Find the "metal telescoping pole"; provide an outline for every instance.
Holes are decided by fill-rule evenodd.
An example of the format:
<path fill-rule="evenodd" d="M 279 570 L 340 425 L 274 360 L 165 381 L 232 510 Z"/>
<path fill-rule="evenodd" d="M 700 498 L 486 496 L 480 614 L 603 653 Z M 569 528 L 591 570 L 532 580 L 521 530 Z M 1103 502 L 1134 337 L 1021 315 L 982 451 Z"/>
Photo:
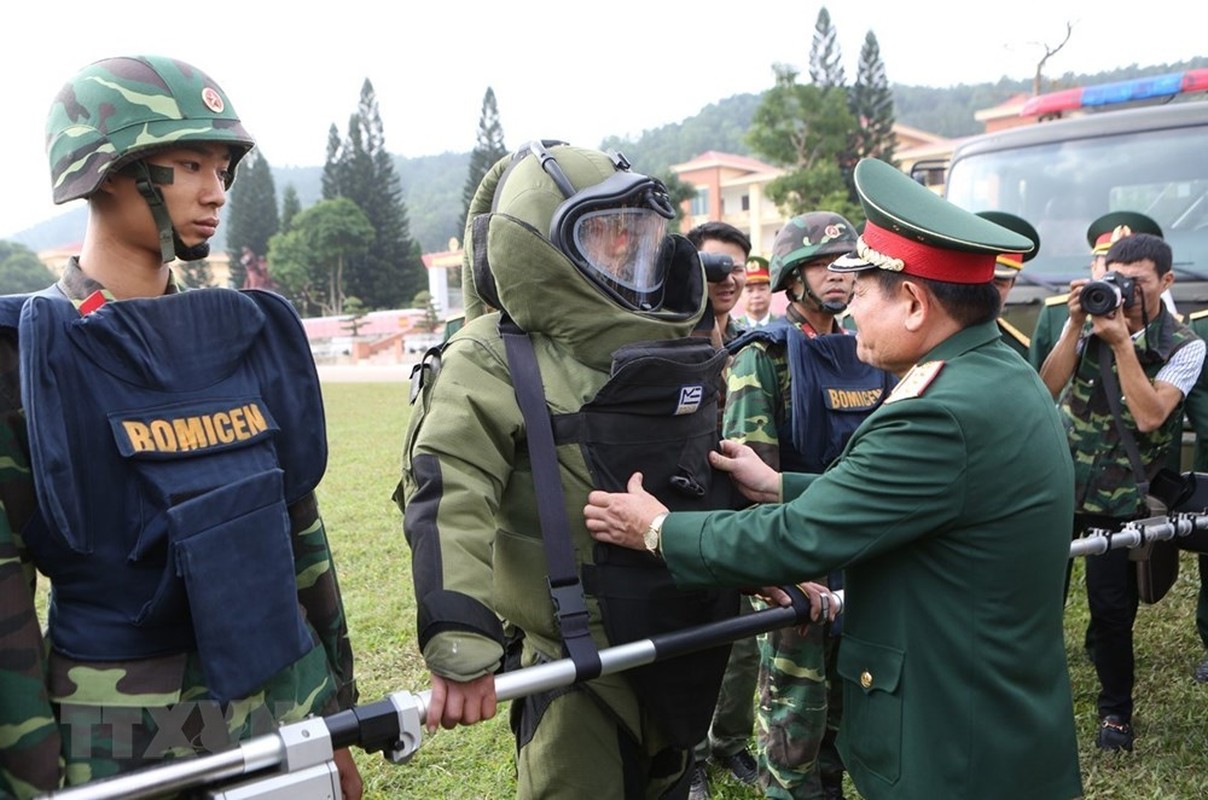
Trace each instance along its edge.
<path fill-rule="evenodd" d="M 1148 542 L 1173 539 L 1177 536 L 1186 536 L 1195 531 L 1208 530 L 1208 513 L 1178 513 L 1167 516 L 1156 516 L 1126 523 L 1119 531 L 1091 528 L 1087 535 L 1071 542 L 1070 557 L 1099 555 L 1111 549 L 1138 547 Z"/>
<path fill-rule="evenodd" d="M 236 749 L 202 756 L 169 760 L 160 765 L 137 770 L 68 789 L 49 793 L 44 797 L 65 798 L 72 800 L 132 800 L 157 797 L 279 766 L 284 760 L 284 741 L 276 733 L 243 741 Z"/>
<path fill-rule="evenodd" d="M 337 749 L 356 745 L 370 752 L 384 751 L 387 760 L 404 763 L 420 746 L 430 690 L 417 693 L 397 692 L 382 700 L 334 714 L 287 725 L 275 733 L 246 740 L 230 751 L 175 760 L 42 796 L 59 800 L 143 800 L 249 775 L 249 779 L 229 793 L 215 786 L 212 797 L 289 797 L 293 800 L 309 800 L 313 797 L 334 797 L 330 792 L 311 795 L 297 788 L 282 790 L 282 781 L 293 771 L 314 770 Z M 798 587 L 783 587 L 793 601 L 791 606 L 776 607 L 600 650 L 602 674 L 609 674 L 720 645 L 768 631 L 806 623 L 810 617 L 810 601 Z M 506 701 L 575 683 L 578 679 L 574 663 L 568 658 L 498 675 L 495 682 L 497 700 Z M 843 608 L 843 591 L 835 591 L 827 597 L 837 613 Z M 315 785 L 325 783 L 322 775 Z M 338 797 L 338 780 L 333 790 Z"/>

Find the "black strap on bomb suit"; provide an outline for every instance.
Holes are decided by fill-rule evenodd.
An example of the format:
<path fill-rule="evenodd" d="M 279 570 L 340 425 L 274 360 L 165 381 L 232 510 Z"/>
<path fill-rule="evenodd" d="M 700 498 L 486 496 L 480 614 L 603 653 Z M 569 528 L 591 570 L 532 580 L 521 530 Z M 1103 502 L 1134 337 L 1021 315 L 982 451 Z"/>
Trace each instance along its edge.
<path fill-rule="evenodd" d="M 524 417 L 537 497 L 538 511 L 547 563 L 547 580 L 565 650 L 565 655 L 573 660 L 578 681 L 599 677 L 602 668 L 599 654 L 589 631 L 589 616 L 574 556 L 568 522 L 565 514 L 564 495 L 556 454 L 553 435 L 539 368 L 530 337 L 505 315 L 498 326 L 505 345 L 518 403 Z"/>
<path fill-rule="evenodd" d="M 581 584 L 577 575 L 555 450 L 557 444 L 578 443 L 596 487 L 608 491 L 624 491 L 630 474 L 641 470 L 648 490 L 673 510 L 735 507 L 731 481 L 708 466 L 708 452 L 717 446 L 717 401 L 726 354 L 699 338 L 630 344 L 614 353 L 613 375 L 592 400 L 577 412 L 550 417 L 531 340 L 507 319 L 500 326 L 529 435 L 529 453 L 532 461 L 551 589 L 567 651 L 572 649 L 570 635 L 581 635 L 584 645 L 592 642 L 577 626 L 586 624 L 585 590 L 598 600 L 609 641 L 614 645 L 733 616 L 738 612 L 738 593 L 728 590 L 683 591 L 676 587 L 665 564 L 653 555 L 600 542 L 593 546 L 594 563 L 584 566 Z M 626 673 L 641 702 L 660 723 L 672 746 L 689 748 L 706 735 L 730 648 L 721 647 L 641 667 Z M 576 659 L 577 675 L 584 675 Z"/>

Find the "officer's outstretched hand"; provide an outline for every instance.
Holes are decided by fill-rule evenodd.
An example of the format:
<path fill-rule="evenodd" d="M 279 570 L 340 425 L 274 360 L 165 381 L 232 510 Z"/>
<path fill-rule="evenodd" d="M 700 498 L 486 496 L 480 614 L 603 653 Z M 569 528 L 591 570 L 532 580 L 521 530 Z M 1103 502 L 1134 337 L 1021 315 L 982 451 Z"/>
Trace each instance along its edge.
<path fill-rule="evenodd" d="M 435 731 L 438 724 L 448 730 L 459 724 L 470 725 L 493 718 L 497 709 L 497 703 L 493 674 L 487 674 L 467 682 L 457 682 L 430 672 L 431 686 L 425 717 L 426 727 L 430 733 Z"/>
<path fill-rule="evenodd" d="M 625 493 L 611 493 L 597 490 L 590 493 L 584 511 L 587 529 L 596 540 L 638 550 L 645 550 L 644 533 L 657 516 L 669 510 L 643 488 L 641 472 L 631 475 Z"/>
<path fill-rule="evenodd" d="M 781 503 L 781 485 L 780 474 L 764 462 L 750 447 L 732 440 L 722 440 L 721 445 L 721 452 L 709 452 L 710 464 L 719 470 L 730 473 L 739 491 L 750 501 L 760 503 Z"/>

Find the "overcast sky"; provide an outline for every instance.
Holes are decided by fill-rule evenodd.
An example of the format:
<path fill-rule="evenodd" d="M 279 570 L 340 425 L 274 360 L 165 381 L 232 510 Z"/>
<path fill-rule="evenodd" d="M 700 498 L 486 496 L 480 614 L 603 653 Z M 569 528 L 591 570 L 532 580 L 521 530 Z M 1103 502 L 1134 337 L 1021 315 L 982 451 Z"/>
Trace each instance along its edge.
<path fill-rule="evenodd" d="M 344 132 L 367 76 L 377 91 L 389 151 L 411 157 L 473 148 L 484 89 L 494 87 L 508 146 L 536 138 L 557 138 L 594 147 L 607 135 L 631 135 L 694 115 L 704 106 L 738 93 L 763 91 L 773 84 L 773 63 L 790 63 L 806 73 L 814 25 L 821 5 L 764 0 L 683 4 L 649 0 L 548 4 L 438 0 L 422 3 L 312 2 L 285 4 L 254 0 L 216 5 L 137 0 L 113 4 L 64 0 L 23 4 L 20 13 L 7 13 L 0 62 L 6 99 L 0 135 L 7 161 L 0 201 L 0 239 L 73 207 L 53 207 L 44 148 L 44 121 L 51 99 L 75 70 L 102 57 L 146 53 L 175 56 L 202 68 L 224 88 L 269 162 L 278 167 L 322 165 L 330 124 Z M 1100 0 L 960 4 L 930 0 L 832 0 L 826 4 L 836 29 L 849 82 L 853 81 L 864 36 L 874 31 L 890 83 L 937 86 L 1031 78 L 1045 47 L 1061 42 L 1068 22 L 1075 26 L 1069 43 L 1045 67 L 1046 76 L 1168 63 L 1208 54 L 1196 5 L 1156 0 L 1112 11 Z"/>

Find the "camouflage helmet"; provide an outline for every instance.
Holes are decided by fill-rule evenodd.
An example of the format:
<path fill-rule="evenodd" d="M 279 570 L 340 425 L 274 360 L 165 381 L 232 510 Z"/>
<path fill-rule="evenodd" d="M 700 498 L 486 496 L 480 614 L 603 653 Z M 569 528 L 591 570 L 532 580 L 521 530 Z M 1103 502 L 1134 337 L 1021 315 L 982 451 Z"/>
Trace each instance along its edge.
<path fill-rule="evenodd" d="M 55 204 L 91 195 L 110 172 L 156 150 L 182 142 L 227 142 L 231 144 L 231 169 L 255 145 L 223 90 L 206 74 L 184 62 L 162 56 L 112 57 L 87 66 L 66 83 L 54 100 L 47 121 L 46 138 Z"/>
<path fill-rule="evenodd" d="M 771 291 L 776 292 L 786 289 L 790 279 L 799 264 L 827 255 L 839 257 L 855 250 L 857 237 L 855 227 L 841 215 L 828 212 L 811 212 L 790 218 L 777 234 L 774 243 L 770 268 L 771 276 Z"/>

